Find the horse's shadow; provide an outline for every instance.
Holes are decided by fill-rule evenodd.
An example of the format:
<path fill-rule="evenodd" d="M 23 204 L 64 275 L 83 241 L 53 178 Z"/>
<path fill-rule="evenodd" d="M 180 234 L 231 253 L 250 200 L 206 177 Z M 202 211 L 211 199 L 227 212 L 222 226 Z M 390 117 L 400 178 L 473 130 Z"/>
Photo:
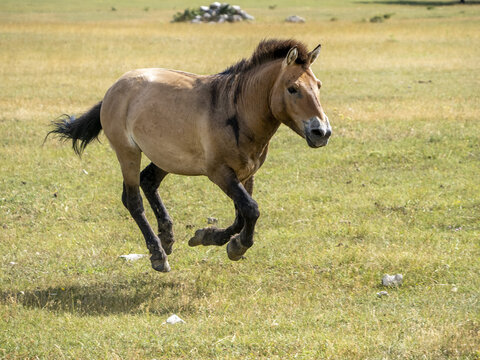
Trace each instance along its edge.
<path fill-rule="evenodd" d="M 157 281 L 147 281 L 132 280 L 121 283 L 114 283 L 108 282 L 84 285 L 79 284 L 63 287 L 51 287 L 27 291 L 0 291 L 0 303 L 7 304 L 18 304 L 28 308 L 36 308 L 60 313 L 68 312 L 83 316 L 96 315 L 150 313 L 161 315 L 176 313 L 185 314 L 195 312 L 197 299 L 206 296 L 206 292 L 193 283 L 187 284 L 181 282 L 167 281 Z"/>

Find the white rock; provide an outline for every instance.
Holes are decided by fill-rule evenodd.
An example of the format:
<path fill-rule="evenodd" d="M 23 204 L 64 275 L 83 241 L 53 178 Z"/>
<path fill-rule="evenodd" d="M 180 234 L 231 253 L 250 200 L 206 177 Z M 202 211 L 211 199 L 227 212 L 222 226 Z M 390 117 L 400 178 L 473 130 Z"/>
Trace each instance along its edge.
<path fill-rule="evenodd" d="M 222 5 L 218 2 L 214 2 L 210 5 L 210 9 L 217 9 Z"/>
<path fill-rule="evenodd" d="M 214 217 L 208 217 L 207 219 L 207 223 L 210 224 L 214 224 L 218 223 L 218 219 Z"/>
<path fill-rule="evenodd" d="M 287 22 L 298 23 L 305 23 L 305 19 L 301 17 L 296 15 L 293 15 L 288 17 L 284 20 Z"/>
<path fill-rule="evenodd" d="M 209 8 L 208 6 L 200 6 L 200 10 L 203 12 L 208 12 Z"/>
<path fill-rule="evenodd" d="M 183 320 L 175 314 L 171 315 L 166 321 L 167 324 L 174 324 L 181 323 L 185 323 L 185 321 Z"/>
<path fill-rule="evenodd" d="M 128 261 L 135 261 L 147 256 L 148 255 L 142 254 L 126 254 L 128 255 L 123 255 L 119 256 L 119 257 L 124 259 Z"/>
<path fill-rule="evenodd" d="M 8 264 L 11 265 L 13 265 L 11 266 L 18 264 L 16 262 L 12 261 Z"/>
<path fill-rule="evenodd" d="M 402 284 L 403 280 L 403 275 L 401 274 L 391 275 L 385 274 L 382 279 L 382 285 L 385 286 L 398 286 Z"/>
<path fill-rule="evenodd" d="M 378 297 L 389 296 L 388 292 L 384 291 L 381 291 L 376 294 Z"/>

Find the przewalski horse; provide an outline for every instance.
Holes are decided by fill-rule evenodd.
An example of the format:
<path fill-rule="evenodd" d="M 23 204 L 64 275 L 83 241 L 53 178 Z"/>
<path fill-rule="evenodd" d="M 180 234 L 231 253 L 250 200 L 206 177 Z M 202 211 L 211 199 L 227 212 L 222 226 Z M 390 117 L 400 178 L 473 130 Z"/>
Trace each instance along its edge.
<path fill-rule="evenodd" d="M 170 270 L 166 255 L 171 254 L 174 241 L 172 222 L 156 190 L 168 173 L 193 176 L 205 175 L 233 200 L 236 212 L 234 223 L 224 230 L 213 227 L 197 230 L 189 242 L 189 246 L 206 245 L 227 245 L 228 258 L 238 261 L 253 244 L 254 227 L 259 216 L 258 205 L 252 197 L 254 175 L 266 158 L 270 140 L 282 122 L 303 138 L 311 148 L 326 146 L 331 133 L 331 127 L 319 101 L 320 82 L 311 70 L 311 65 L 319 55 L 320 45 L 310 52 L 302 43 L 292 40 L 267 40 L 261 42 L 251 57 L 243 60 L 216 75 L 202 76 L 180 71 L 156 68 L 135 70 L 125 74 L 108 90 L 102 101 L 78 118 L 66 116 L 55 122 L 51 132 L 73 141 L 73 148 L 78 155 L 103 130 L 118 158 L 123 176 L 122 202 L 139 226 L 151 255 L 151 263 L 154 270 L 166 272 Z M 146 218 L 140 192 L 141 187 L 158 221 L 158 236 L 153 230 Z M 141 173 L 140 171 L 142 152 L 152 161 Z"/>

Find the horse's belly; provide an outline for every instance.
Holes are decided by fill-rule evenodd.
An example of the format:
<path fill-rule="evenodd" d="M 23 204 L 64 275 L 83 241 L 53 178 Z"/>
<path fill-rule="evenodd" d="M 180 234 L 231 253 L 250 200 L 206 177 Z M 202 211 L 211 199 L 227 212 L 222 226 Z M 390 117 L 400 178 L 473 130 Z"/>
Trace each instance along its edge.
<path fill-rule="evenodd" d="M 177 153 L 179 152 L 173 153 L 167 151 L 167 152 L 149 154 L 145 152 L 145 155 L 156 165 L 163 170 L 173 174 L 194 176 L 206 174 L 206 170 L 203 165 L 204 161 L 189 154 Z"/>
<path fill-rule="evenodd" d="M 184 127 L 166 126 L 167 124 L 158 123 L 148 122 L 148 126 L 142 126 L 142 122 L 137 122 L 132 131 L 133 139 L 145 155 L 160 168 L 170 173 L 185 175 L 204 175 L 206 172 L 205 159 L 203 151 L 200 144 L 196 141 L 196 137 L 194 133 L 187 131 Z"/>

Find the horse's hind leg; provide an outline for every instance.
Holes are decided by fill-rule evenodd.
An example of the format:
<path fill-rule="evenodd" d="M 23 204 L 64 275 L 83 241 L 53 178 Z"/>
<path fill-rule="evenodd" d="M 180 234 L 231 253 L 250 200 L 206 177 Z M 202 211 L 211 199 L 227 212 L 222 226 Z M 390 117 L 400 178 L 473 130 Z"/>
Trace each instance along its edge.
<path fill-rule="evenodd" d="M 146 218 L 142 200 L 139 189 L 140 177 L 140 173 L 141 153 L 139 149 L 125 148 L 119 149 L 115 148 L 121 167 L 124 180 L 124 188 L 122 196 L 122 202 L 128 210 L 140 229 L 145 239 L 147 247 L 151 254 L 150 260 L 153 268 L 158 271 L 167 272 L 171 270 L 167 260 L 167 256 L 158 237 L 154 232 Z"/>
<path fill-rule="evenodd" d="M 189 241 L 189 246 L 206 245 L 215 245 L 222 246 L 229 242 L 232 237 L 233 236 L 240 233 L 243 228 L 245 224 L 244 218 L 239 210 L 238 206 L 235 203 L 235 211 L 236 215 L 234 223 L 229 227 L 225 229 L 218 229 L 215 227 L 206 228 L 197 230 L 194 236 Z M 253 176 L 244 183 L 245 189 L 251 197 L 253 191 L 254 177 Z"/>
<path fill-rule="evenodd" d="M 174 241 L 174 237 L 172 228 L 173 224 L 171 219 L 163 203 L 162 202 L 157 190 L 162 181 L 168 173 L 165 171 L 159 168 L 151 162 L 140 174 L 140 185 L 156 217 L 158 225 L 158 237 L 159 237 L 163 248 L 167 255 L 171 254 Z"/>

